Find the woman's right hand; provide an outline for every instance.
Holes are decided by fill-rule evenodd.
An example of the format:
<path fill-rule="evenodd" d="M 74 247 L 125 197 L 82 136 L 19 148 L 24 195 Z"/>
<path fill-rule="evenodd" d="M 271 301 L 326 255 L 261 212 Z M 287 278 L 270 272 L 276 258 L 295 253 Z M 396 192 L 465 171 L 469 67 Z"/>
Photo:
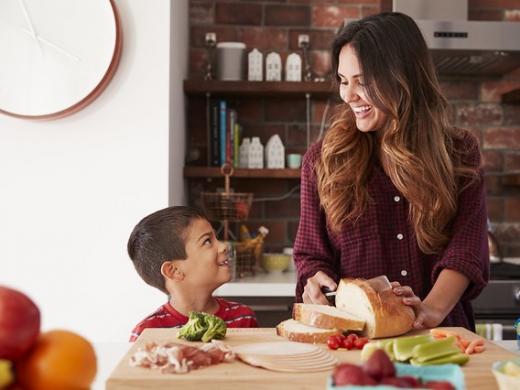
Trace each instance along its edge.
<path fill-rule="evenodd" d="M 330 305 L 326 297 L 321 290 L 322 287 L 327 287 L 331 291 L 336 291 L 337 285 L 328 275 L 321 271 L 318 271 L 316 274 L 308 279 L 303 291 L 302 298 L 304 303 L 315 304 L 319 304 Z"/>

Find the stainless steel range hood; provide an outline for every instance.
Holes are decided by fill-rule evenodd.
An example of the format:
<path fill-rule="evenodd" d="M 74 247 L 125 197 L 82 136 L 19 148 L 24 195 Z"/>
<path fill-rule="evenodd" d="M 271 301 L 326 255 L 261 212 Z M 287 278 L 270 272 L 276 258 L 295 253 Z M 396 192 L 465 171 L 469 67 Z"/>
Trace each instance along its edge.
<path fill-rule="evenodd" d="M 520 66 L 520 23 L 516 22 L 488 21 L 467 21 L 468 8 L 467 0 L 393 0 L 393 11 L 404 13 L 414 18 L 424 36 L 438 71 L 439 75 L 475 75 L 498 76 L 513 70 Z"/>

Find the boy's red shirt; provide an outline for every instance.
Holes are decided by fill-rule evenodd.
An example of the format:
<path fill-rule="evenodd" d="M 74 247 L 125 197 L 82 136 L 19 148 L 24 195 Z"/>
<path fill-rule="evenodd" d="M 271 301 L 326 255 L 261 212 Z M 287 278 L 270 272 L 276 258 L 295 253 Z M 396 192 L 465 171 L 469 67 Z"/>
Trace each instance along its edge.
<path fill-rule="evenodd" d="M 138 324 L 133 330 L 130 339 L 131 342 L 135 341 L 145 328 L 179 328 L 188 322 L 188 317 L 180 313 L 171 306 L 169 302 L 161 306 L 161 307 Z M 248 306 L 220 298 L 215 298 L 220 306 L 215 315 L 224 320 L 228 328 L 239 328 L 258 327 L 256 317 L 254 313 Z"/>

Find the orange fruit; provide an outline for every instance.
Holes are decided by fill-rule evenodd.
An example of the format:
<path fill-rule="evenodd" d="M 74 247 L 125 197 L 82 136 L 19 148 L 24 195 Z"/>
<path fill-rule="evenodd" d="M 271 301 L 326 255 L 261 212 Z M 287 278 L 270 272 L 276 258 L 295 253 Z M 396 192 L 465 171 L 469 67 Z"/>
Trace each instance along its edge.
<path fill-rule="evenodd" d="M 70 331 L 60 330 L 53 330 L 41 334 L 34 347 L 17 365 L 17 380 L 25 390 L 65 390 L 88 389 L 94 380 L 97 369 L 96 355 L 93 346 L 83 337 Z"/>

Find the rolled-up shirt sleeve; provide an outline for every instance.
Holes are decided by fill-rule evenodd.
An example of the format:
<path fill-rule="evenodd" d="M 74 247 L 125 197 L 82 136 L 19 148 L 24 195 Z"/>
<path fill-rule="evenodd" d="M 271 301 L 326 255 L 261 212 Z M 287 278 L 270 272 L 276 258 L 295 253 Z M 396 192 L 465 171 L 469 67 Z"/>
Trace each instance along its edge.
<path fill-rule="evenodd" d="M 487 284 L 489 277 L 489 251 L 487 237 L 487 216 L 485 188 L 482 169 L 480 169 L 478 179 L 474 181 L 460 193 L 458 201 L 458 209 L 451 230 L 451 239 L 441 258 L 433 267 L 432 278 L 434 284 L 443 269 L 451 269 L 464 275 L 470 280 L 470 284 L 461 297 L 461 301 L 469 301 L 476 298 Z M 480 153 L 476 144 L 472 149 L 472 159 L 475 163 L 480 164 Z"/>
<path fill-rule="evenodd" d="M 320 204 L 317 188 L 314 168 L 315 162 L 319 155 L 319 149 L 322 144 L 317 144 L 310 148 L 304 157 L 301 171 L 300 210 L 300 220 L 294 246 L 294 259 L 297 271 L 296 301 L 301 302 L 302 298 L 303 290 L 308 278 L 314 276 L 318 271 L 322 271 L 335 280 L 338 280 L 336 258 L 328 237 L 325 214 Z"/>

